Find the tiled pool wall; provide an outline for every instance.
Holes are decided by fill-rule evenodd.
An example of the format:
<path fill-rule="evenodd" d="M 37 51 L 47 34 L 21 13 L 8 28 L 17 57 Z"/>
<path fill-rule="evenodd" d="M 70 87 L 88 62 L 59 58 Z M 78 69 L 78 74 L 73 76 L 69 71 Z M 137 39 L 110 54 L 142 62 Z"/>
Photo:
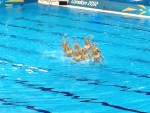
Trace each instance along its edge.
<path fill-rule="evenodd" d="M 141 15 L 145 15 L 150 16 L 150 0 L 69 0 L 69 4 L 68 2 L 69 5 L 79 6 L 91 8 L 101 9 L 115 11 L 128 13 Z"/>
<path fill-rule="evenodd" d="M 0 7 L 4 7 L 2 6 L 9 7 L 15 5 L 25 4 L 26 3 L 31 3 L 39 1 L 37 0 L 0 0 Z"/>

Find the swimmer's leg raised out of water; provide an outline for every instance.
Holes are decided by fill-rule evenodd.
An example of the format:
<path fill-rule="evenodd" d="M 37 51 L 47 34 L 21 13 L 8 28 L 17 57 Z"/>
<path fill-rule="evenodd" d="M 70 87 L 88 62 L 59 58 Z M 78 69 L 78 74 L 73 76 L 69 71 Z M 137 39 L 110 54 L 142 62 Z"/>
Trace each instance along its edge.
<path fill-rule="evenodd" d="M 66 41 L 64 37 L 68 36 L 66 35 L 68 34 L 64 34 L 62 37 L 62 47 L 65 51 L 65 49 L 67 45 L 67 39 Z"/>
<path fill-rule="evenodd" d="M 81 49 L 80 44 L 76 43 L 76 37 L 74 37 L 74 45 L 75 49 L 79 51 L 81 54 L 82 51 L 82 47 Z"/>
<path fill-rule="evenodd" d="M 88 51 L 89 50 L 91 45 L 91 41 L 93 37 L 94 36 L 91 35 L 87 36 L 84 40 L 84 49 L 85 47 Z M 91 37 L 91 39 L 86 39 L 89 37 Z"/>

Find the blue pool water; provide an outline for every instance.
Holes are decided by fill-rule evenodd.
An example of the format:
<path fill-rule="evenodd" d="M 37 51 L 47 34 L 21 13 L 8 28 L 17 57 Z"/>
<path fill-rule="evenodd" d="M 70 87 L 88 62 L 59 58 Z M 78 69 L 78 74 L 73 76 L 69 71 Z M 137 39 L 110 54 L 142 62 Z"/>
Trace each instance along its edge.
<path fill-rule="evenodd" d="M 149 83 L 150 79 L 150 33 L 150 20 L 139 18 L 133 18 L 125 16 L 115 15 L 77 9 L 73 9 L 61 7 L 49 6 L 34 4 L 26 4 L 23 10 L 18 7 L 6 8 L 1 8 L 0 11 L 0 85 L 0 113 L 78 113 L 150 113 L 150 87 Z M 92 41 L 98 43 L 98 48 L 99 46 L 106 60 L 101 64 L 98 64 L 88 61 L 77 63 L 70 58 L 66 58 L 62 50 L 61 38 L 64 33 L 68 34 L 70 46 L 72 45 L 74 36 L 77 36 L 77 42 L 83 46 L 84 37 L 91 34 L 95 36 Z"/>

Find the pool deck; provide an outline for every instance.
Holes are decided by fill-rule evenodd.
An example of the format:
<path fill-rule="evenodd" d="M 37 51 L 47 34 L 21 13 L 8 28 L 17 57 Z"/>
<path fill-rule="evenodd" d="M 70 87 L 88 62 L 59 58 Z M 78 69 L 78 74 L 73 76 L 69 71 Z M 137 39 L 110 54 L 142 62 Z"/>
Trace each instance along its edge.
<path fill-rule="evenodd" d="M 47 5 L 61 6 L 62 7 L 73 8 L 87 10 L 96 11 L 106 13 L 114 14 L 126 16 L 133 17 L 143 18 L 150 19 L 150 16 L 142 15 L 133 14 L 120 12 L 114 11 L 105 10 L 99 9 L 89 8 L 77 6 L 67 5 L 59 5 L 59 3 L 57 2 L 53 2 L 49 3 L 45 1 L 43 2 L 38 1 L 38 3 L 44 4 Z"/>

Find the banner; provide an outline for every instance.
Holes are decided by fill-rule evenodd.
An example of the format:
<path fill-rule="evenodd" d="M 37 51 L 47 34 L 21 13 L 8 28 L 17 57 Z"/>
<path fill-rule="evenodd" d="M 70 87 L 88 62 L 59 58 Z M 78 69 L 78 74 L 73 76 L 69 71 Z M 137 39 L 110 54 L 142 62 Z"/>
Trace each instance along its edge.
<path fill-rule="evenodd" d="M 72 5 L 84 7 L 93 8 L 106 10 L 115 11 L 121 12 L 134 14 L 145 15 L 150 15 L 150 5 L 149 7 L 150 2 L 149 2 L 150 0 L 69 0 L 69 5 Z M 139 4 L 140 3 L 142 4 Z M 147 5 L 144 5 L 145 4 Z"/>
<path fill-rule="evenodd" d="M 74 5 L 86 7 L 92 7 L 97 8 L 99 4 L 99 1 L 97 0 L 69 0 L 69 4 Z"/>

